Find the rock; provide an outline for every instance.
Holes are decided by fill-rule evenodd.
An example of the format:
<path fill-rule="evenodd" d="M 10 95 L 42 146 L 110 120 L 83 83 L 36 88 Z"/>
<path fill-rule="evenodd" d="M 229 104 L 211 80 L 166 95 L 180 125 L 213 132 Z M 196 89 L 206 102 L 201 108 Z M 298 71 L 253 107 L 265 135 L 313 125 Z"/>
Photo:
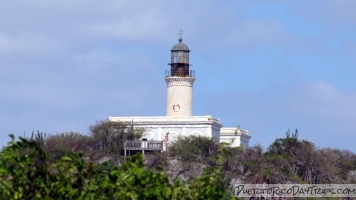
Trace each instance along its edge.
<path fill-rule="evenodd" d="M 96 162 L 100 164 L 101 164 L 107 161 L 111 160 L 112 159 L 108 156 L 106 156 L 101 158 Z"/>
<path fill-rule="evenodd" d="M 352 171 L 351 170 L 348 174 L 347 179 L 350 180 L 356 180 L 356 170 Z"/>

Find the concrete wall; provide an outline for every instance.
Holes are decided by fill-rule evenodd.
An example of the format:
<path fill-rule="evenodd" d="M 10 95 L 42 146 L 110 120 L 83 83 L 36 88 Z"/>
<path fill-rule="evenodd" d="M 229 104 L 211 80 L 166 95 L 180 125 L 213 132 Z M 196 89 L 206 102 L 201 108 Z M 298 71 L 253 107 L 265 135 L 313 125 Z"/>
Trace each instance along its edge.
<path fill-rule="evenodd" d="M 192 89 L 195 78 L 189 77 L 165 77 L 165 78 L 167 85 L 167 116 L 192 116 Z"/>
<path fill-rule="evenodd" d="M 147 138 L 149 140 L 159 140 L 164 141 L 167 134 L 168 138 L 168 142 L 172 142 L 179 136 L 185 136 L 196 135 L 208 137 L 213 138 L 219 142 L 224 142 L 229 143 L 230 147 L 234 147 L 243 146 L 244 148 L 248 148 L 248 144 L 251 137 L 248 133 L 248 131 L 236 127 L 234 128 L 222 128 L 222 125 L 220 124 L 220 120 L 213 118 L 210 116 L 201 116 L 179 117 L 172 117 L 162 116 L 152 117 L 137 116 L 133 117 L 109 117 L 108 121 L 118 121 L 130 123 L 133 122 L 133 126 L 136 128 L 145 128 L 145 134 L 143 138 Z"/>

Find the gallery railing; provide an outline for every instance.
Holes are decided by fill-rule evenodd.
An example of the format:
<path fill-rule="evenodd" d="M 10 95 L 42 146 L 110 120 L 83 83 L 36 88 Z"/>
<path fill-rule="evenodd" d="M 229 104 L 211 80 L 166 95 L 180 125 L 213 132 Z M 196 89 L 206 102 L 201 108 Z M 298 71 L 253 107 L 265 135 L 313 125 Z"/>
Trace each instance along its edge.
<path fill-rule="evenodd" d="M 184 74 L 187 74 L 187 77 L 191 77 L 194 78 L 195 76 L 195 72 L 194 70 L 184 71 L 171 72 L 170 70 L 165 70 L 165 76 L 168 77 L 176 76 L 180 77 L 184 77 Z"/>
<path fill-rule="evenodd" d="M 163 150 L 163 141 L 153 140 L 127 140 L 125 141 L 124 142 L 124 149 L 127 150 Z"/>

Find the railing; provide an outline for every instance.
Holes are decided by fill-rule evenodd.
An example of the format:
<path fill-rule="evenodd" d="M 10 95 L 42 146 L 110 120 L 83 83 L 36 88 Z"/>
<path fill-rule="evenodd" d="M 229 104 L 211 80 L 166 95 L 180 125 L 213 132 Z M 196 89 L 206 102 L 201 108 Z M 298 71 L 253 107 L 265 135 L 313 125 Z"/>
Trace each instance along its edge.
<path fill-rule="evenodd" d="M 195 71 L 193 70 L 189 70 L 189 74 L 187 70 L 187 72 L 178 71 L 173 73 L 172 74 L 170 70 L 165 70 L 165 77 L 177 76 L 180 77 L 185 77 L 184 74 L 187 74 L 187 77 L 193 77 L 194 79 L 195 75 Z"/>
<path fill-rule="evenodd" d="M 124 149 L 127 150 L 163 150 L 163 141 L 151 140 L 127 140 L 125 141 L 124 142 Z"/>

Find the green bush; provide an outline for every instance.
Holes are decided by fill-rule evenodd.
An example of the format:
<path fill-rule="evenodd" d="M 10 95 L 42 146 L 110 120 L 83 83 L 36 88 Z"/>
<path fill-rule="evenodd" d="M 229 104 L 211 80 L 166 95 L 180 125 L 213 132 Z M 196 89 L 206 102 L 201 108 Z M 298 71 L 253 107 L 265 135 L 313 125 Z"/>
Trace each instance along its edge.
<path fill-rule="evenodd" d="M 89 126 L 90 136 L 95 142 L 93 149 L 100 154 L 105 155 L 115 154 L 116 155 L 124 155 L 124 151 L 123 142 L 126 140 L 132 140 L 139 139 L 143 136 L 144 130 L 141 128 L 133 128 L 133 124 L 129 124 L 124 122 L 98 121 L 97 121 L 96 124 Z"/>
<path fill-rule="evenodd" d="M 200 136 L 190 136 L 188 137 L 179 137 L 170 145 L 168 149 L 171 156 L 175 156 L 180 160 L 184 162 L 196 162 L 203 163 L 216 162 L 214 161 L 218 153 L 218 144 L 211 139 L 211 138 Z"/>
<path fill-rule="evenodd" d="M 154 170 L 145 170 L 141 155 L 137 154 L 121 164 L 119 167 L 111 165 L 109 162 L 95 167 L 92 163 L 85 163 L 80 154 L 69 153 L 53 163 L 49 162 L 47 155 L 38 143 L 21 138 L 16 143 L 12 135 L 13 140 L 9 145 L 4 148 L 0 154 L 0 199 L 111 199 L 226 199 L 227 197 L 222 189 L 214 185 L 218 171 L 210 170 L 208 175 L 200 176 L 187 182 L 183 182 L 179 180 L 169 181 L 167 174 L 160 169 Z"/>

